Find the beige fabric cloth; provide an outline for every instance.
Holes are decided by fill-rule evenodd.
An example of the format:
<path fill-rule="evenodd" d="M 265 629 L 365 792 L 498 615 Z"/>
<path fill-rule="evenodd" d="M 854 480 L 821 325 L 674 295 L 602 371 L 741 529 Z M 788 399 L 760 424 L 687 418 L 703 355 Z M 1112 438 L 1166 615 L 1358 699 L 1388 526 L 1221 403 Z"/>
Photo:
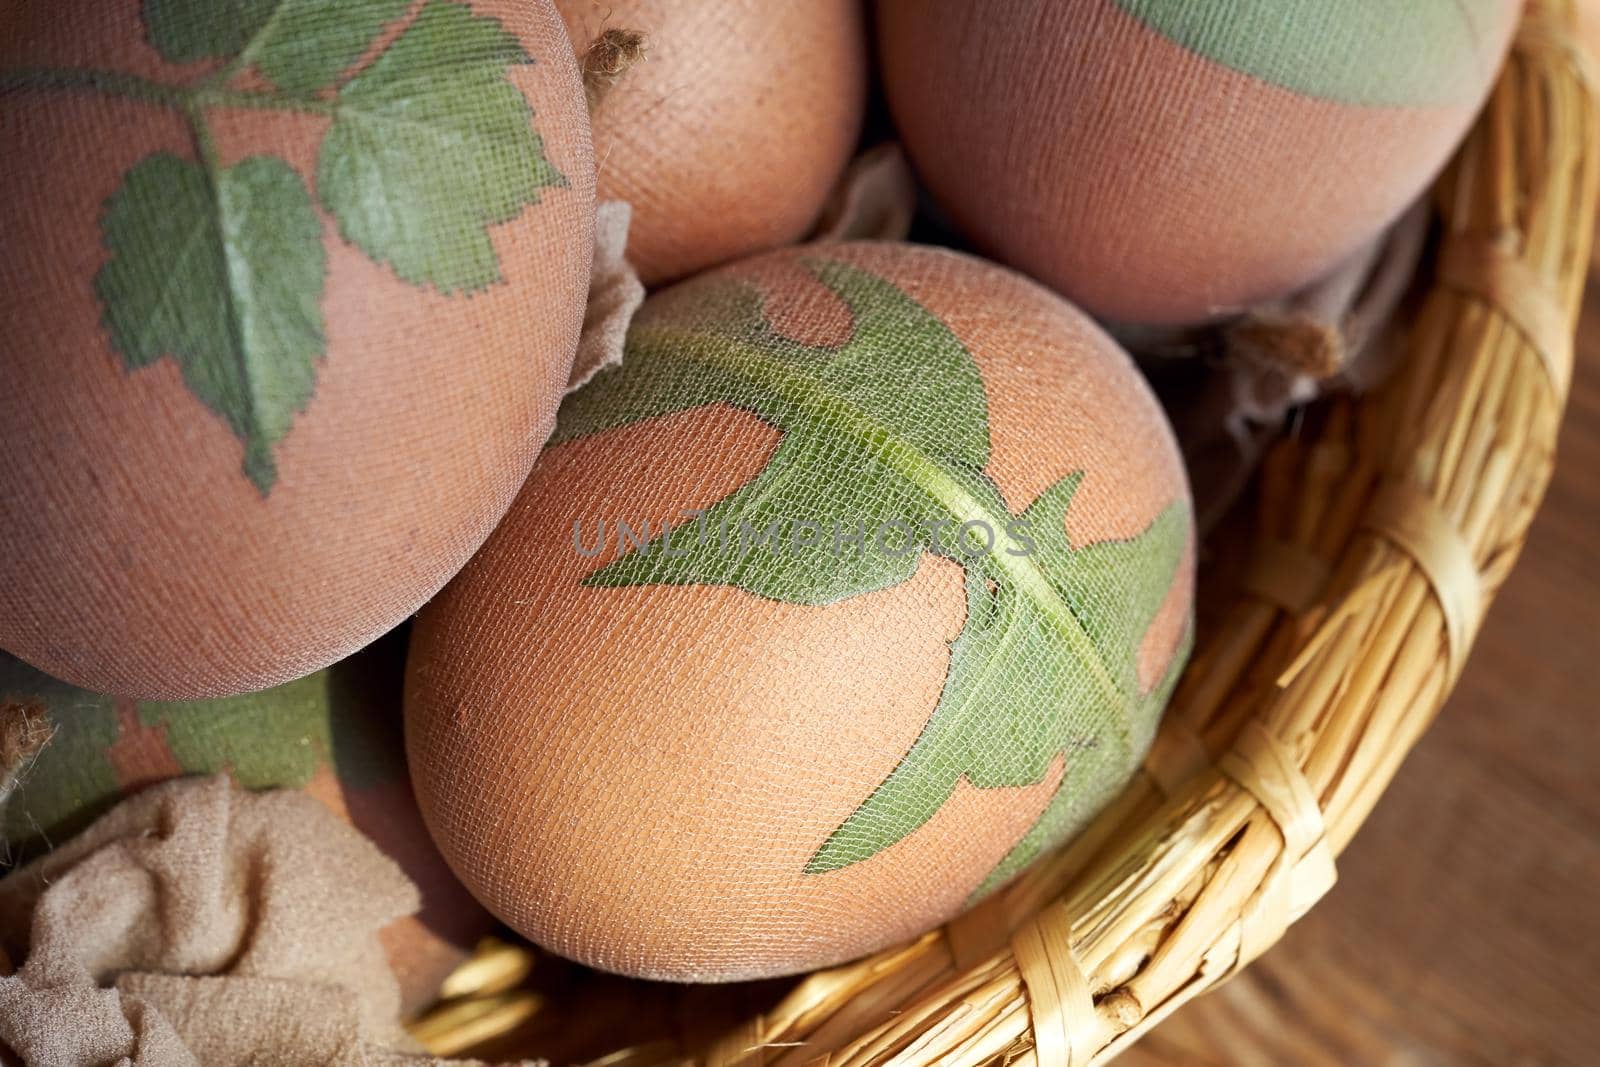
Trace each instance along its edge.
<path fill-rule="evenodd" d="M 811 239 L 815 241 L 882 240 L 904 240 L 910 231 L 917 206 L 916 184 L 901 146 L 896 142 L 887 142 L 868 149 L 853 160 L 831 194 Z"/>
<path fill-rule="evenodd" d="M 0 1043 L 32 1065 L 128 1064 L 137 1067 L 246 1064 L 371 1065 L 432 1063 L 398 1027 L 399 991 L 376 935 L 381 926 L 419 907 L 418 893 L 391 860 L 314 800 L 295 791 L 245 792 L 224 776 L 180 779 L 152 787 L 125 801 L 72 840 L 0 881 L 0 943 L 21 968 L 0 980 Z"/>
<path fill-rule="evenodd" d="M 567 389 L 568 393 L 579 389 L 601 371 L 621 363 L 629 325 L 645 297 L 645 289 L 637 273 L 625 256 L 632 212 L 631 205 L 623 201 L 603 201 L 596 206 L 594 257 L 589 294 L 583 327 Z"/>
<path fill-rule="evenodd" d="M 1224 326 L 1193 329 L 1113 327 L 1113 333 L 1133 353 L 1162 396 L 1184 452 L 1202 533 L 1211 529 L 1242 494 L 1267 445 L 1276 438 L 1288 413 L 1329 393 L 1370 391 L 1388 376 L 1400 354 L 1394 323 L 1421 261 L 1431 216 L 1426 198 L 1412 207 L 1398 222 L 1320 281 L 1278 300 L 1263 302 Z"/>

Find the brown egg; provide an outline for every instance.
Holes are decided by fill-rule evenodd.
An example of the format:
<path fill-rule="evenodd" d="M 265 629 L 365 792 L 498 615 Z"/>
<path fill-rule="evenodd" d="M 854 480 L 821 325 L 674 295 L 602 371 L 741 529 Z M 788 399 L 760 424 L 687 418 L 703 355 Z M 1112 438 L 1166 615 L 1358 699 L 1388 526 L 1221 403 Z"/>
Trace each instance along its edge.
<path fill-rule="evenodd" d="M 592 158 L 580 81 L 562 27 L 548 0 L 386 0 L 264 21 L 275 5 L 23 1 L 8 6 L 0 39 L 0 229 L 7 241 L 0 277 L 0 646 L 54 675 L 99 692 L 178 700 L 260 689 L 318 670 L 393 627 L 433 594 L 481 544 L 518 489 L 550 428 L 576 345 L 592 252 Z"/>
<path fill-rule="evenodd" d="M 984 251 L 1033 275 L 1101 317 L 1140 323 L 1184 323 L 1222 316 L 1311 282 L 1376 235 L 1425 189 L 1460 139 L 1489 88 L 1521 9 L 1520 0 L 1422 0 L 1390 5 L 1329 3 L 1324 0 L 1065 0 L 1005 0 L 981 5 L 955 0 L 880 0 L 877 11 L 884 84 L 896 124 L 920 178 L 962 231 Z"/>
<path fill-rule="evenodd" d="M 228 773 L 245 789 L 301 788 L 373 841 L 420 890 L 421 910 L 393 921 L 378 932 L 401 990 L 403 1012 L 410 1014 L 434 1001 L 443 979 L 495 925 L 448 869 L 425 832 L 406 772 L 399 716 L 405 635 L 397 634 L 328 669 L 266 691 L 215 700 L 187 702 L 149 702 L 107 696 L 67 685 L 0 652 L 0 707 L 17 707 L 48 725 L 50 739 L 28 763 L 0 813 L 0 868 L 26 862 L 74 836 L 128 795 L 172 777 Z"/>
<path fill-rule="evenodd" d="M 651 298 L 635 321 L 624 363 L 566 401 L 553 442 L 484 549 L 418 618 L 406 690 L 408 754 L 424 818 L 455 872 L 493 912 L 542 946 L 606 970 L 673 980 L 729 980 L 793 973 L 857 956 L 936 926 L 1077 830 L 1137 766 L 1183 659 L 1191 601 L 1192 539 L 1185 476 L 1165 417 L 1129 360 L 1088 318 L 1022 276 L 953 252 L 909 245 L 864 243 L 784 249 L 699 277 Z"/>
<path fill-rule="evenodd" d="M 627 255 L 648 286 L 671 281 L 734 258 L 795 241 L 809 231 L 854 148 L 865 102 L 866 62 L 862 6 L 852 0 L 771 3 L 760 0 L 556 0 L 575 49 L 581 56 L 604 29 L 627 29 L 645 35 L 645 53 L 601 97 L 592 114 L 600 199 L 626 199 L 633 208 Z"/>

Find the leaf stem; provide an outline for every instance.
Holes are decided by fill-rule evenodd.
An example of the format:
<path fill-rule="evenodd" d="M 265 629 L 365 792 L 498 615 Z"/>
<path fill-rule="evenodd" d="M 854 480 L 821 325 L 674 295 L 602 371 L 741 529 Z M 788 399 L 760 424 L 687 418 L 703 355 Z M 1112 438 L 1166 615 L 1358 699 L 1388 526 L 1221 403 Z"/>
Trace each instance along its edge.
<path fill-rule="evenodd" d="M 193 129 L 197 154 L 208 175 L 214 194 L 220 195 L 219 184 L 223 169 L 214 137 L 206 120 L 201 107 L 192 100 L 184 107 L 185 114 Z"/>
<path fill-rule="evenodd" d="M 978 518 L 999 529 L 1012 515 L 999 516 L 935 461 L 901 439 L 868 412 L 835 394 L 822 394 L 814 381 L 792 370 L 752 345 L 734 342 L 715 355 L 689 337 L 676 337 L 678 350 L 701 362 L 714 364 L 719 371 L 745 378 L 760 388 L 832 421 L 876 453 L 879 459 L 944 508 L 959 523 Z M 1130 710 L 1135 697 L 1123 691 L 1100 656 L 1083 625 L 1031 557 L 997 553 L 993 557 L 997 570 L 1033 601 L 1056 626 L 1081 661 L 1088 665 L 1095 686 L 1117 707 Z M 675 337 L 671 329 L 658 329 L 657 336 Z"/>
<path fill-rule="evenodd" d="M 206 90 L 222 90 L 236 77 L 253 62 L 260 49 L 270 37 L 286 5 L 280 2 L 273 10 L 266 21 L 254 34 L 237 55 L 200 83 L 200 87 Z"/>
<path fill-rule="evenodd" d="M 68 68 L 36 68 L 0 71 L 0 92 L 40 90 L 85 89 L 169 107 L 185 107 L 193 92 L 186 87 L 163 83 L 122 72 Z"/>
<path fill-rule="evenodd" d="M 260 442 L 255 428 L 261 425 L 258 399 L 252 386 L 254 379 L 245 353 L 248 347 L 245 335 L 244 313 L 235 294 L 250 290 L 249 279 L 240 276 L 241 267 L 229 241 L 225 240 L 221 264 L 229 282 L 224 288 L 227 327 L 231 341 L 230 350 L 238 356 L 239 363 L 236 372 L 241 383 L 240 402 L 248 413 L 242 424 L 250 428 L 239 434 L 245 444 L 245 471 L 265 497 L 277 475 L 269 451 L 264 456 L 259 454 Z M 234 216 L 223 186 L 227 173 L 198 95 L 184 110 L 192 127 L 197 155 L 205 172 L 215 215 L 225 235 L 229 233 Z"/>
<path fill-rule="evenodd" d="M 194 99 L 202 106 L 211 106 L 249 109 L 282 110 L 332 116 L 337 108 L 333 101 L 313 96 L 288 94 L 277 92 L 250 92 L 222 89 L 201 89 L 194 92 Z"/>
<path fill-rule="evenodd" d="M 59 68 L 35 68 L 0 72 L 0 92 L 36 90 L 87 90 L 191 112 L 194 107 L 224 107 L 291 111 L 332 116 L 336 107 L 333 101 L 309 95 L 232 90 L 204 81 L 194 86 L 174 85 L 120 72 L 91 69 Z"/>

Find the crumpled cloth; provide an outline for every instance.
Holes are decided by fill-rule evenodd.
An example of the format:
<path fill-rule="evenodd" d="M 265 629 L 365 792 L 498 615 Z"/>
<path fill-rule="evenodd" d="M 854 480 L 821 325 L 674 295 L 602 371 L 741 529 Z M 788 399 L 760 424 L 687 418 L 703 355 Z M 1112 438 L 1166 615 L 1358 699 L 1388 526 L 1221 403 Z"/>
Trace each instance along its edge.
<path fill-rule="evenodd" d="M 1156 388 L 1172 420 L 1190 476 L 1198 525 L 1203 534 L 1213 527 L 1243 492 L 1267 445 L 1277 437 L 1286 414 L 1323 396 L 1342 392 L 1361 393 L 1376 387 L 1390 374 L 1400 355 L 1398 313 L 1413 285 L 1426 243 L 1430 214 L 1424 197 L 1390 228 L 1365 245 L 1324 278 L 1282 298 L 1260 304 L 1228 324 L 1191 329 L 1111 327 L 1111 332 L 1135 357 Z"/>
<path fill-rule="evenodd" d="M 223 775 L 163 782 L 127 799 L 79 835 L 0 881 L 0 945 L 20 969 L 0 979 L 0 1044 L 32 1066 L 132 1065 L 136 1067 L 226 1067 L 234 1064 L 385 1065 L 443 1063 L 420 1053 L 399 1025 L 399 990 L 377 936 L 379 928 L 419 907 L 418 893 L 396 865 L 358 832 L 299 791 L 246 792 Z"/>
<path fill-rule="evenodd" d="M 645 289 L 636 272 L 625 256 L 632 206 L 624 201 L 602 201 L 596 205 L 595 244 L 589 295 L 576 355 L 566 392 L 571 393 L 586 384 L 600 371 L 621 364 L 627 332 L 633 317 L 645 299 Z"/>
<path fill-rule="evenodd" d="M 851 162 L 830 195 L 823 209 L 817 226 L 810 239 L 814 241 L 904 240 L 910 232 L 917 205 L 917 187 L 903 150 L 897 142 L 887 142 L 867 149 Z"/>

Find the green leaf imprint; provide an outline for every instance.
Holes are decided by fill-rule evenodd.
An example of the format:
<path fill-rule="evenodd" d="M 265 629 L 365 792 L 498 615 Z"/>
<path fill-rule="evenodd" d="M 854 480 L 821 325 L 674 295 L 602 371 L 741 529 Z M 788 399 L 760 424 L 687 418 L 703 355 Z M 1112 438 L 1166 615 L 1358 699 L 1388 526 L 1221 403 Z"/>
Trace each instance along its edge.
<path fill-rule="evenodd" d="M 537 203 L 540 188 L 565 185 L 565 179 L 546 158 L 527 101 L 505 76 L 509 66 L 532 62 L 516 39 L 493 19 L 475 15 L 463 5 L 433 0 L 389 48 L 341 88 L 335 102 L 335 120 L 320 151 L 317 184 L 322 203 L 337 218 L 342 235 L 411 284 L 432 284 L 444 293 L 481 289 L 501 279 L 498 260 L 485 226 L 512 220 L 526 205 Z"/>
<path fill-rule="evenodd" d="M 302 179 L 281 158 L 257 156 L 216 171 L 164 152 L 137 163 L 108 202 L 101 226 L 112 256 L 94 280 L 113 341 L 132 370 L 170 354 L 178 363 L 189 390 L 226 421 L 245 446 L 244 470 L 264 495 L 277 480 L 272 448 L 287 432 L 294 414 L 306 406 L 315 385 L 315 360 L 325 354 L 326 343 L 320 301 L 327 271 L 320 224 Z"/>
<path fill-rule="evenodd" d="M 395 716 L 399 706 L 399 658 L 385 650 L 368 650 L 325 670 L 265 691 L 218 699 L 186 702 L 125 702 L 62 682 L 0 652 L 0 703 L 14 702 L 48 722 L 52 734 L 26 771 L 13 795 L 0 808 L 0 869 L 84 828 L 123 796 L 171 773 L 212 774 L 227 770 L 245 789 L 301 788 L 326 767 L 346 793 L 380 788 L 404 778 L 404 757 Z M 145 732 L 135 739 L 126 732 L 136 728 Z M 117 749 L 134 742 L 118 759 Z"/>
<path fill-rule="evenodd" d="M 987 405 L 977 365 L 956 337 L 928 311 L 886 280 L 840 262 L 813 262 L 807 267 L 848 304 L 855 323 L 851 339 L 837 349 L 812 348 L 781 337 L 764 321 L 758 294 L 740 285 L 713 292 L 707 321 L 734 324 L 711 331 L 642 324 L 630 335 L 625 363 L 601 376 L 563 405 L 553 443 L 719 401 L 747 410 L 784 431 L 775 454 L 757 477 L 709 509 L 698 522 L 681 525 L 588 576 L 585 585 L 724 584 L 787 603 L 824 604 L 903 582 L 914 572 L 920 552 L 833 550 L 831 530 L 896 522 L 917 531 L 945 522 L 943 538 L 926 546 L 964 565 L 968 616 L 952 648 L 946 683 L 928 724 L 893 772 L 819 848 L 805 869 L 816 874 L 865 860 L 910 835 L 942 807 L 962 777 L 978 788 L 1020 787 L 1044 781 L 1057 758 L 1065 757 L 1065 773 L 1044 813 L 979 890 L 986 893 L 1082 825 L 1119 788 L 1144 752 L 1186 654 L 1176 656 L 1166 678 L 1149 693 L 1140 693 L 1136 666 L 1141 641 L 1169 591 L 1188 541 L 1189 521 L 1183 504 L 1171 505 L 1134 539 L 1072 546 L 1064 520 L 1082 474 L 1064 477 L 1016 516 L 982 472 L 989 456 Z M 954 528 L 978 520 L 997 533 L 1019 526 L 1033 542 L 983 551 L 958 543 Z M 821 547 L 798 548 L 804 525 L 830 530 Z M 744 539 L 740 525 L 770 536 Z"/>
<path fill-rule="evenodd" d="M 230 72 L 254 65 L 280 90 L 304 94 L 327 86 L 365 52 L 383 26 L 403 14 L 410 0 L 234 0 L 230 3 L 213 0 L 146 0 L 144 15 L 153 45 L 170 61 L 187 62 L 213 58 L 230 58 Z"/>
<path fill-rule="evenodd" d="M 211 58 L 230 57 L 240 52 L 263 28 L 284 0 L 234 0 L 230 3 L 216 0 L 143 0 L 143 16 L 151 43 L 166 59 L 176 63 L 188 63 Z"/>
<path fill-rule="evenodd" d="M 342 676 L 360 670 L 364 665 L 348 662 L 265 691 L 211 700 L 176 702 L 141 702 L 138 706 L 139 721 L 146 727 L 163 726 L 170 753 L 187 774 L 209 774 L 227 770 L 246 789 L 298 788 L 308 784 L 322 766 L 331 766 L 345 785 L 365 788 L 394 776 L 399 754 L 382 750 L 382 731 L 373 728 L 375 717 L 359 698 L 341 690 Z"/>
<path fill-rule="evenodd" d="M 1497 57 L 1491 48 L 1496 26 L 1504 24 L 1506 0 L 1200 0 L 1113 0 L 1121 9 L 1179 45 L 1224 66 L 1297 93 L 1360 106 L 1417 106 L 1461 104 L 1473 99 Z"/>
<path fill-rule="evenodd" d="M 67 685 L 0 651 L 0 703 L 18 703 L 30 717 L 43 716 L 51 722 L 50 739 L 31 761 L 11 796 L 0 807 L 0 869 L 30 857 L 41 838 L 48 845 L 76 832 L 104 810 L 122 787 L 106 753 L 118 736 L 118 719 L 112 698 Z"/>
<path fill-rule="evenodd" d="M 487 227 L 512 220 L 546 188 L 567 184 L 546 156 L 527 101 L 507 76 L 510 67 L 534 62 L 501 23 L 453 0 L 429 0 L 389 45 L 340 86 L 339 78 L 378 44 L 384 27 L 405 15 L 413 0 L 143 0 L 142 13 L 151 45 L 175 64 L 225 59 L 218 69 L 182 85 L 117 71 L 70 68 L 9 69 L 0 76 L 0 91 L 55 90 L 99 92 L 181 112 L 193 131 L 197 161 L 162 152 L 136 163 L 105 205 L 101 233 L 111 256 L 93 282 L 112 343 L 132 370 L 169 355 L 177 361 L 188 389 L 226 421 L 245 446 L 243 470 L 265 497 L 278 480 L 274 449 L 314 394 L 317 359 L 327 356 L 322 298 L 328 269 L 321 223 L 303 178 L 277 155 L 257 155 L 223 168 L 206 117 L 216 107 L 318 114 L 332 120 L 318 155 L 317 191 L 344 238 L 409 283 L 449 293 L 482 289 L 503 277 Z M 273 86 L 239 88 L 238 74 L 258 70 Z"/>
<path fill-rule="evenodd" d="M 288 0 L 277 7 L 267 32 L 258 38 L 259 46 L 247 46 L 240 59 L 251 61 L 279 88 L 288 92 L 309 92 L 329 85 L 365 52 L 383 26 L 405 12 L 407 0 Z"/>
<path fill-rule="evenodd" d="M 680 538 L 670 550 L 632 553 L 589 577 L 589 585 L 728 584 L 790 603 L 823 604 L 904 582 L 917 568 L 917 552 L 895 555 L 875 548 L 832 553 L 833 517 L 853 531 L 863 522 L 869 534 L 885 522 L 922 523 L 946 513 L 941 502 L 899 468 L 910 463 L 929 478 L 955 478 L 971 493 L 989 491 L 978 474 L 989 455 L 985 397 L 976 366 L 949 330 L 889 283 L 841 264 L 821 263 L 816 273 L 849 303 L 858 325 L 851 340 L 836 351 L 810 349 L 779 338 L 766 326 L 753 293 L 720 294 L 744 325 L 742 338 L 724 343 L 674 331 L 640 331 L 628 342 L 637 354 L 635 370 L 594 382 L 562 408 L 556 440 L 627 421 L 736 397 L 745 398 L 754 413 L 788 431 L 761 476 L 706 512 L 707 538 Z M 804 521 L 823 525 L 829 551 L 789 551 Z M 742 523 L 758 534 L 777 522 L 778 540 L 746 538 L 746 552 L 726 552 L 723 540 L 739 544 Z"/>

